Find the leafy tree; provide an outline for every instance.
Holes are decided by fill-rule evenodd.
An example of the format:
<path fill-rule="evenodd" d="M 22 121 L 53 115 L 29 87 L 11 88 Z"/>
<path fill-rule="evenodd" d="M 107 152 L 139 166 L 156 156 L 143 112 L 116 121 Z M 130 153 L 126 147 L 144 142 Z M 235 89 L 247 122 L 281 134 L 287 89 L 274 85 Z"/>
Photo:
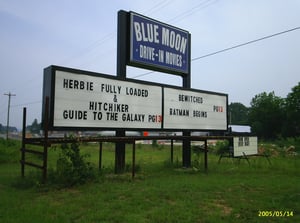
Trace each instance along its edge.
<path fill-rule="evenodd" d="M 37 119 L 34 119 L 33 123 L 31 124 L 33 125 L 27 126 L 27 131 L 28 129 L 31 133 L 35 133 L 37 134 L 39 133 L 41 128 L 41 124 L 38 123 Z"/>
<path fill-rule="evenodd" d="M 285 101 L 285 110 L 286 120 L 284 124 L 283 131 L 283 135 L 286 136 L 291 136 L 295 137 L 300 135 L 300 81 L 296 86 L 292 88 L 292 92 L 288 94 L 288 95 Z"/>
<path fill-rule="evenodd" d="M 282 98 L 275 96 L 274 92 L 268 93 L 264 92 L 257 95 L 252 99 L 251 103 L 251 107 L 249 113 L 249 121 L 251 126 L 252 132 L 256 133 L 259 136 L 265 138 L 275 138 L 281 134 L 282 125 L 284 122 L 284 101 Z"/>
<path fill-rule="evenodd" d="M 249 124 L 248 118 L 249 110 L 248 108 L 241 103 L 237 102 L 236 102 L 229 104 L 230 120 L 230 124 L 237 125 L 245 125 Z"/>

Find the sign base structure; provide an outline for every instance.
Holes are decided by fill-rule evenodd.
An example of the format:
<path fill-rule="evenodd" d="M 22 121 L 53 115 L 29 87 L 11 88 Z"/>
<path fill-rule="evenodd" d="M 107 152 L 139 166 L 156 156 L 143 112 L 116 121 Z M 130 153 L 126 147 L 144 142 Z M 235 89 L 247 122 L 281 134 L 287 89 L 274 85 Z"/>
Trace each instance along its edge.
<path fill-rule="evenodd" d="M 56 138 L 48 137 L 49 131 L 49 121 L 47 118 L 47 109 L 45 109 L 44 130 L 44 136 L 40 138 L 26 138 L 26 108 L 23 108 L 23 129 L 21 155 L 21 174 L 23 178 L 25 175 L 25 166 L 29 166 L 37 168 L 42 170 L 42 182 L 47 182 L 48 162 L 48 150 L 51 145 L 57 144 L 79 142 L 85 143 L 86 142 L 95 142 L 99 143 L 99 170 L 102 166 L 102 149 L 103 151 L 102 143 L 105 142 L 121 143 L 128 144 L 132 144 L 132 178 L 136 177 L 135 176 L 135 171 L 136 155 L 135 153 L 136 141 L 145 140 L 171 140 L 170 153 L 170 161 L 173 162 L 173 149 L 174 141 L 200 141 L 204 142 L 204 146 L 203 150 L 204 156 L 204 171 L 208 172 L 208 153 L 207 140 L 218 140 L 231 139 L 233 138 L 230 136 L 174 136 L 122 136 L 98 137 L 89 137 L 67 138 Z M 30 162 L 26 158 L 28 154 L 35 155 L 43 157 L 43 161 L 42 165 Z M 49 100 L 47 97 L 45 107 L 49 106 Z M 31 145 L 34 145 L 34 149 L 28 147 Z M 40 149 L 37 147 L 40 146 Z"/>
<path fill-rule="evenodd" d="M 115 173 L 121 173 L 125 171 L 125 167 L 126 163 L 125 164 L 126 144 L 124 142 L 120 141 L 116 143 L 115 148 Z M 121 130 L 117 131 L 116 132 L 116 137 L 125 137 L 125 131 L 119 131 Z"/>
<path fill-rule="evenodd" d="M 182 76 L 183 80 L 183 86 L 187 89 L 191 87 L 191 34 L 186 31 L 152 19 L 133 12 L 128 12 L 121 10 L 118 13 L 118 24 L 117 69 L 117 76 L 122 79 L 126 78 L 126 65 L 137 67 L 173 74 Z M 191 157 L 189 152 L 190 148 L 190 142 L 186 139 L 183 143 L 183 166 L 189 167 L 191 162 Z M 120 151 L 117 147 L 116 151 Z M 118 156 L 122 157 L 122 153 Z M 158 118 L 161 119 L 162 116 Z"/>
<path fill-rule="evenodd" d="M 43 105 L 49 97 L 49 109 L 47 116 L 49 130 L 111 130 L 116 131 L 118 137 L 125 137 L 125 131 L 131 130 L 144 131 L 178 131 L 183 132 L 184 139 L 183 144 L 183 166 L 190 167 L 191 163 L 191 157 L 189 136 L 192 131 L 218 131 L 222 133 L 227 132 L 228 102 L 227 94 L 191 89 L 191 34 L 187 31 L 159 21 L 144 16 L 134 12 L 128 12 L 121 10 L 118 14 L 117 65 L 116 76 L 109 75 L 55 66 L 50 66 L 44 70 L 43 95 Z M 127 66 L 132 66 L 182 76 L 182 87 L 176 87 L 167 85 L 129 79 L 126 74 Z M 125 168 L 125 142 L 117 142 L 116 147 L 115 166 L 117 172 L 122 172 Z M 46 112 L 43 106 L 42 119 L 44 119 Z"/>
<path fill-rule="evenodd" d="M 176 87 L 172 86 L 121 78 L 109 75 L 55 66 L 50 66 L 44 70 L 44 85 L 43 98 L 44 104 L 47 97 L 49 98 L 49 109 L 47 117 L 49 121 L 48 126 L 49 130 L 73 130 L 77 131 L 96 130 L 110 130 L 117 131 L 118 136 L 125 136 L 125 131 L 131 130 L 138 131 L 184 131 L 184 135 L 188 136 L 190 131 L 216 131 L 223 132 L 227 131 L 227 111 L 228 97 L 226 94 Z M 124 143 L 118 143 L 116 150 L 116 172 L 122 172 L 125 166 L 125 147 Z M 183 166 L 189 167 L 191 162 L 190 147 L 190 143 L 184 140 L 183 147 Z M 43 116 L 42 121 L 45 116 L 45 108 L 42 112 Z M 188 87 L 190 83 L 184 82 Z"/>
<path fill-rule="evenodd" d="M 48 117 L 49 109 L 49 99 L 50 98 L 46 97 L 45 104 L 44 123 L 43 121 L 44 129 L 44 136 L 40 138 L 26 138 L 26 108 L 23 108 L 23 121 L 21 157 L 20 164 L 21 162 L 21 174 L 23 178 L 25 175 L 25 166 L 30 166 L 38 168 L 42 170 L 42 180 L 44 183 L 47 181 L 48 159 L 48 150 L 51 145 L 57 144 L 79 142 L 85 143 L 86 142 L 99 142 L 99 170 L 102 166 L 102 142 L 112 142 L 117 143 L 132 144 L 132 178 L 136 177 L 135 176 L 135 163 L 136 158 L 135 149 L 136 141 L 145 140 L 171 140 L 170 157 L 170 161 L 173 162 L 173 149 L 174 141 L 204 141 L 204 146 L 203 150 L 204 154 L 204 170 L 207 171 L 208 169 L 208 153 L 207 140 L 234 140 L 233 136 L 192 136 L 188 135 L 178 136 L 148 136 L 147 134 L 144 136 L 132 136 L 128 137 L 126 136 L 100 137 L 89 137 L 67 138 L 54 138 L 48 137 L 49 133 L 49 121 Z M 44 157 L 43 158 L 43 163 L 42 165 L 30 162 L 26 160 L 26 154 L 32 154 Z M 243 137 L 243 141 L 249 144 L 248 141 L 252 143 L 252 140 L 244 139 Z M 34 145 L 35 149 L 28 148 L 29 145 Z M 42 150 L 37 149 L 37 146 L 41 146 Z M 241 143 L 237 145 L 241 147 Z M 238 139 L 240 143 L 242 140 Z M 121 152 L 122 154 L 125 150 Z M 185 159 L 183 156 L 183 160 Z"/>

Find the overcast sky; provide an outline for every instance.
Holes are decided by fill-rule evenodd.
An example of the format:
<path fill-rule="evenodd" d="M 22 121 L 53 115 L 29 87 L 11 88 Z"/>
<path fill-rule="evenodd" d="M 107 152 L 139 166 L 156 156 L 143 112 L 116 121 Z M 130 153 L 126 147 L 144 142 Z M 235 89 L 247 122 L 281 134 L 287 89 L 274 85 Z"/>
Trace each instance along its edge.
<path fill-rule="evenodd" d="M 148 1 L 132 0 L 112 1 L 88 0 L 53 0 L 49 1 L 31 0 L 24 1 L 12 0 L 0 0 L 0 73 L 1 77 L 0 86 L 0 123 L 6 126 L 7 114 L 8 96 L 4 95 L 10 92 L 16 96 L 11 97 L 10 126 L 22 127 L 22 107 L 27 106 L 27 123 L 31 124 L 34 119 L 41 121 L 43 69 L 51 64 L 113 75 L 116 73 L 117 16 L 119 10 L 133 11 L 191 32 L 191 53 L 192 87 L 198 89 L 225 93 L 229 94 L 229 102 L 240 102 L 247 106 L 256 94 L 274 91 L 276 96 L 285 97 L 300 80 L 300 29 L 211 56 L 195 60 L 195 58 L 240 44 L 294 28 L 300 27 L 300 0 L 185 0 L 158 0 Z M 128 77 L 176 85 L 182 85 L 182 77 L 154 72 L 144 76 L 149 71 L 136 68 L 128 67 L 127 72 Z"/>

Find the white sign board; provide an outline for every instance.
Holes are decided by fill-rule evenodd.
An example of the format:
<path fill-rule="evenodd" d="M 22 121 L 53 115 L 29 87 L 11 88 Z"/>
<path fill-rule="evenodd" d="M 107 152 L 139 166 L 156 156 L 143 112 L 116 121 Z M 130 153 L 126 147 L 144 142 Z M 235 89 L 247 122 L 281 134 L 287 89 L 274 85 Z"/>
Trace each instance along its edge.
<path fill-rule="evenodd" d="M 244 156 L 244 154 L 247 155 L 254 155 L 258 153 L 257 138 L 258 137 L 241 136 L 239 137 L 234 137 L 234 143 L 233 141 L 234 151 L 234 157 Z"/>
<path fill-rule="evenodd" d="M 54 103 L 53 127 L 68 127 L 111 128 L 139 128 L 160 129 L 162 120 L 162 102 L 161 104 L 162 92 L 161 87 L 157 86 L 153 86 L 101 77 L 56 70 L 55 72 Z"/>
<path fill-rule="evenodd" d="M 198 129 L 205 130 L 227 130 L 227 95 L 223 94 L 217 94 L 203 92 L 183 90 L 170 88 L 164 88 L 164 128 L 169 129 L 189 129 L 194 130 Z"/>
<path fill-rule="evenodd" d="M 43 103 L 49 98 L 50 107 L 48 112 L 49 124 L 49 129 L 74 129 L 122 129 L 169 130 L 202 130 L 207 131 L 212 130 L 223 131 L 227 131 L 227 95 L 220 93 L 195 90 L 183 90 L 179 88 L 132 80 L 120 80 L 113 76 L 73 69 L 55 66 L 50 66 L 44 70 Z M 46 111 L 43 105 L 43 119 Z"/>

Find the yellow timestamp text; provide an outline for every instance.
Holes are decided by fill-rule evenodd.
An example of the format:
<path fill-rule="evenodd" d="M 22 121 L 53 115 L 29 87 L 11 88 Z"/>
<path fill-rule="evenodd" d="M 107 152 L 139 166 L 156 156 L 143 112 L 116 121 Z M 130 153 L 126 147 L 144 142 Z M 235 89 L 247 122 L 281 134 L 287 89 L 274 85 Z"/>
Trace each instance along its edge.
<path fill-rule="evenodd" d="M 292 217 L 294 216 L 294 212 L 293 211 L 289 211 L 273 210 L 264 210 L 260 211 L 259 209 L 258 213 L 258 217 Z"/>

